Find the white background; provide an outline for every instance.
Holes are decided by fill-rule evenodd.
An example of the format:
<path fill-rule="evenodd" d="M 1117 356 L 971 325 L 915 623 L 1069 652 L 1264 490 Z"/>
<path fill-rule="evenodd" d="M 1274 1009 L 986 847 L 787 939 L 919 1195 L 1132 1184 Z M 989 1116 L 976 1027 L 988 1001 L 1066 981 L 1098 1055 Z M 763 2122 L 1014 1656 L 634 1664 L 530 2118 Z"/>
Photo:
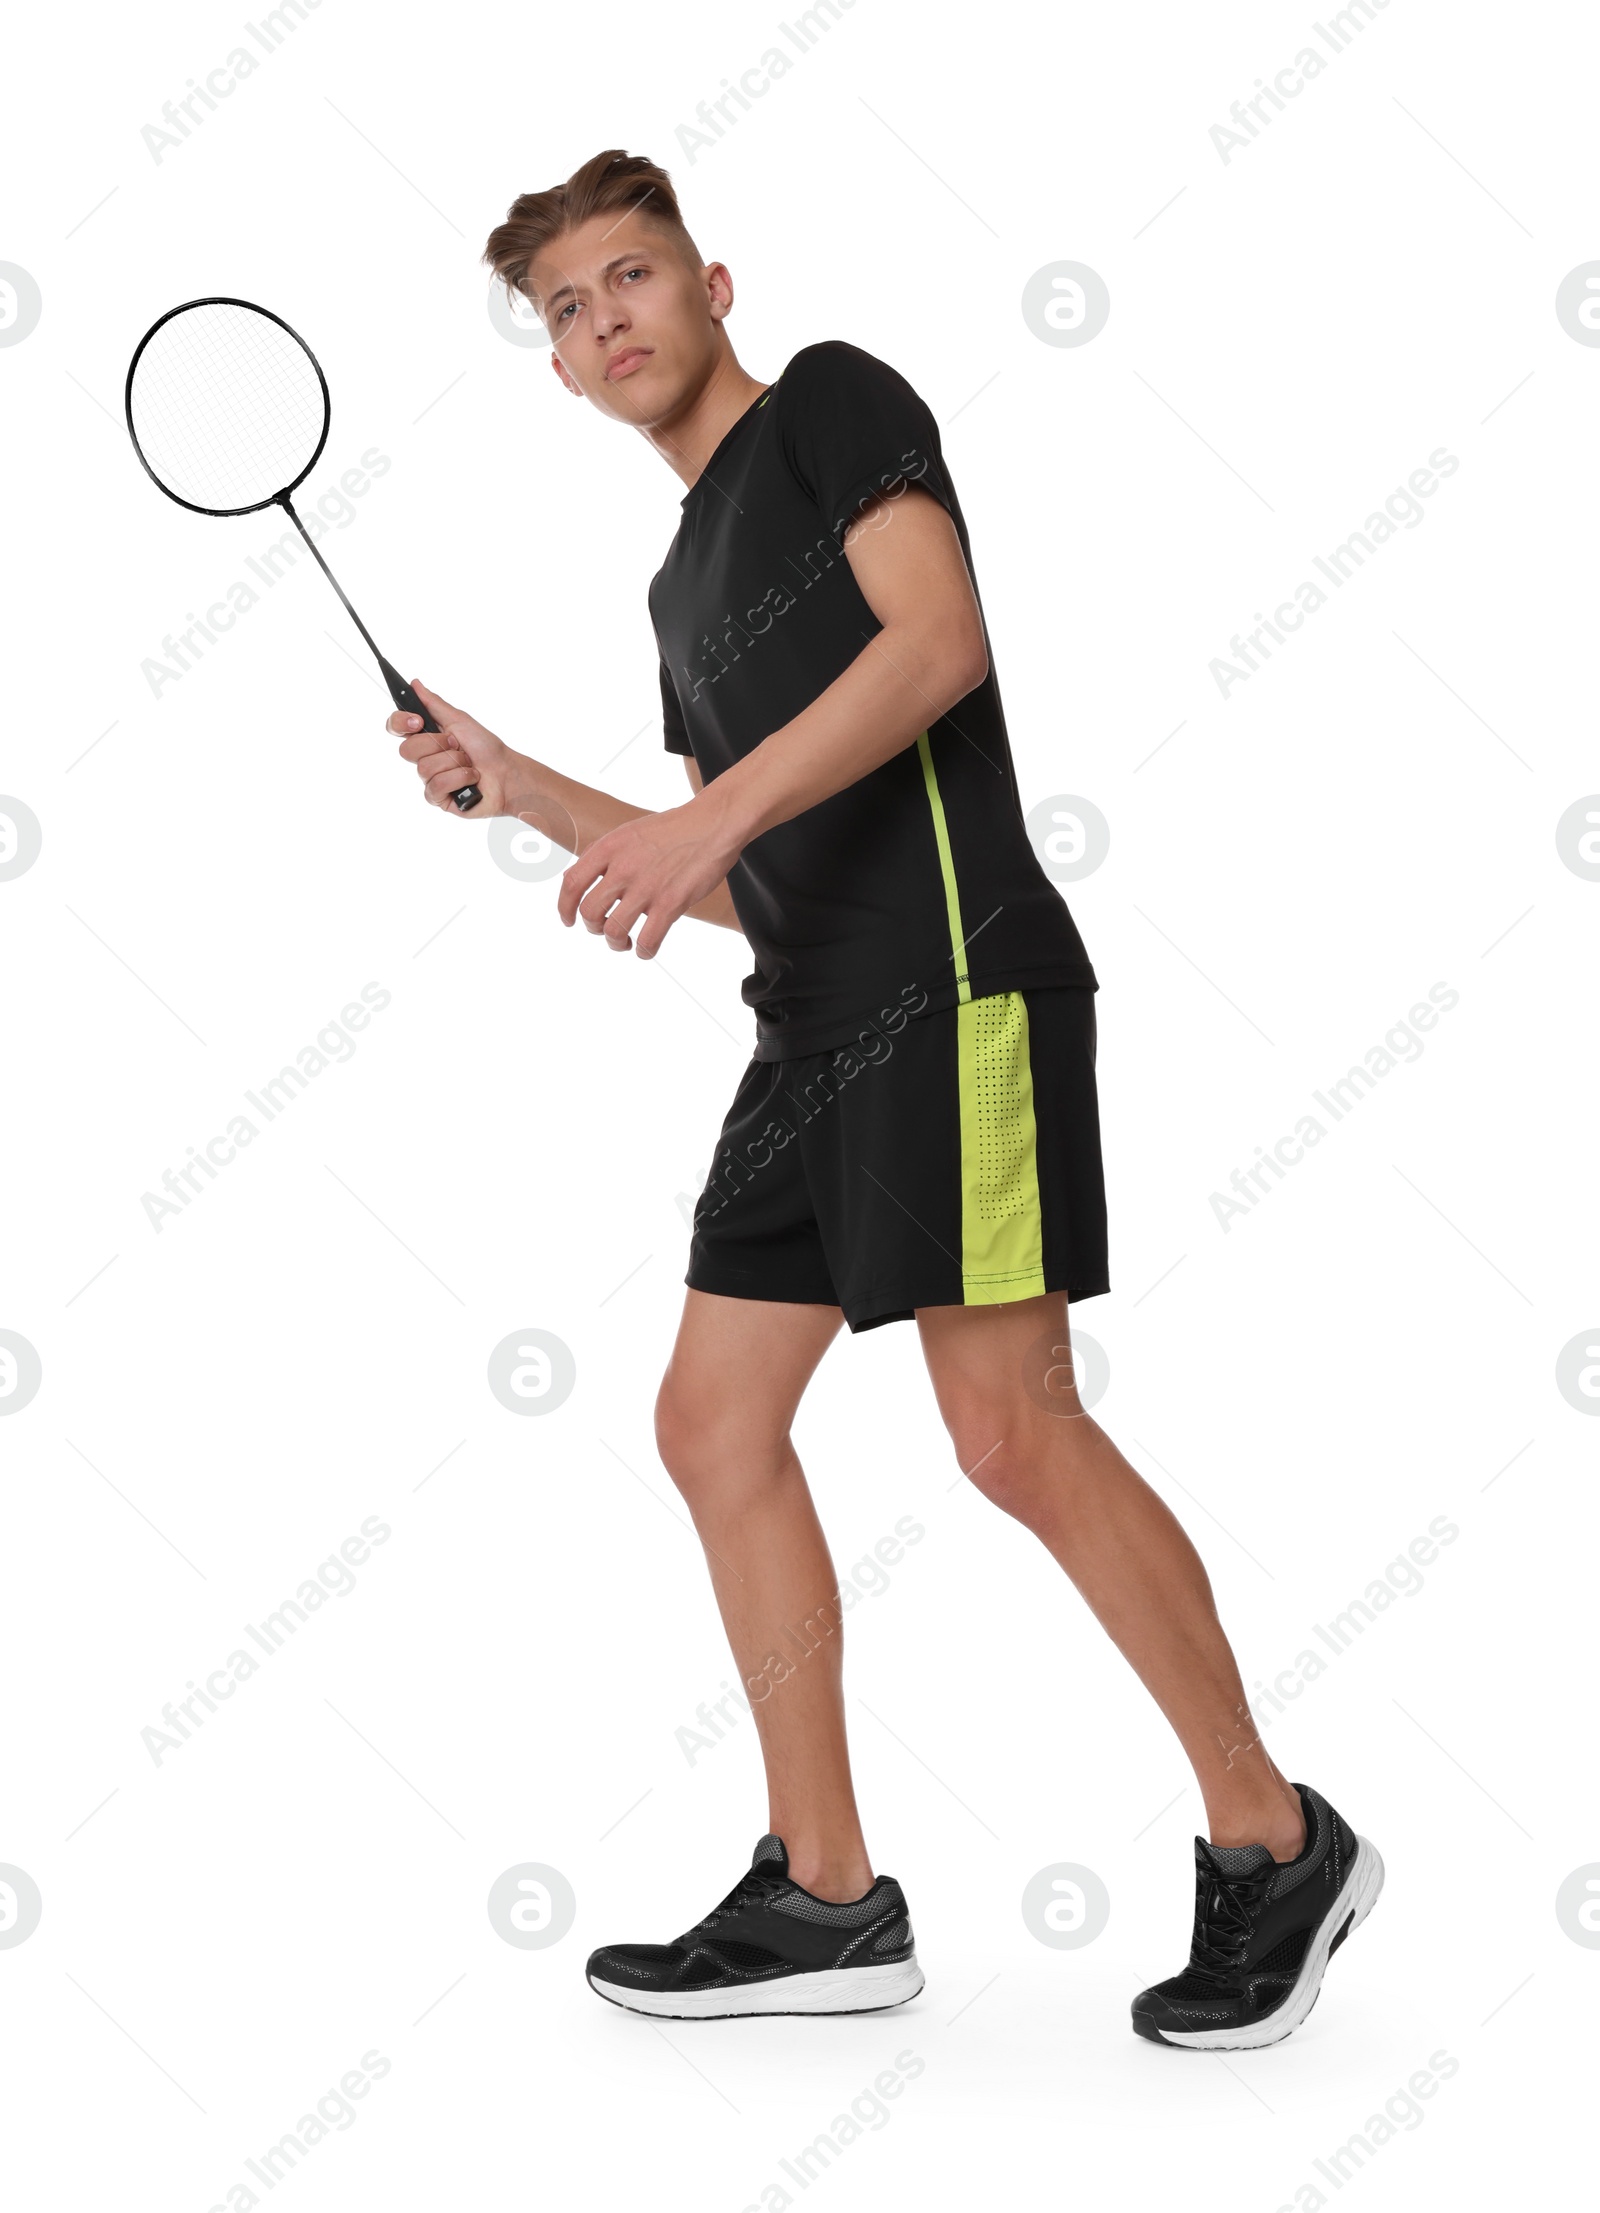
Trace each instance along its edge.
<path fill-rule="evenodd" d="M 189 139 L 154 161 L 139 134 L 242 39 L 224 6 L 34 11 L 10 30 L 1 253 L 41 287 L 39 328 L 1 356 L 9 651 L 0 784 L 44 825 L 38 864 L 1 888 L 8 1146 L 0 1321 L 38 1348 L 44 1385 L 1 1429 L 6 1715 L 0 1858 L 40 1887 L 38 1931 L 0 1956 L 0 2063 L 19 2206 L 209 2209 L 369 2050 L 391 2071 L 280 2188 L 295 2205 L 779 2205 L 788 2160 L 906 2051 L 924 2070 L 810 2189 L 829 2204 L 1053 2200 L 1228 2209 L 1316 2204 L 1323 2160 L 1441 2051 L 1459 2068 L 1348 2186 L 1366 2207 L 1543 2194 L 1571 2156 L 1598 1957 L 1557 1924 L 1557 1885 L 1600 1855 L 1587 1700 L 1597 1427 L 1556 1389 L 1557 1354 L 1594 1326 L 1593 885 L 1561 862 L 1556 821 L 1599 784 L 1591 672 L 1599 356 L 1557 323 L 1556 285 L 1600 249 L 1593 185 L 1593 29 L 1581 11 L 1390 6 L 1226 164 L 1208 134 L 1314 36 L 1295 9 L 965 10 L 857 0 L 720 140 L 690 156 L 678 132 L 777 37 L 763 7 L 416 10 L 325 0 Z M 1390 1885 L 1297 2037 L 1224 2064 L 1136 2041 L 1127 2000 L 1184 1957 L 1198 1801 L 1165 1725 L 1043 1553 L 958 1481 L 905 1326 L 837 1346 L 798 1434 L 842 1571 L 909 1514 L 927 1533 L 848 1624 L 852 1729 L 872 1853 L 908 1885 L 928 1989 L 891 2016 L 658 2028 L 596 2003 L 581 1974 L 595 1942 L 673 1935 L 731 1884 L 765 1818 L 752 1724 L 688 1761 L 675 1734 L 732 1674 L 697 1547 L 651 1445 L 650 1404 L 677 1315 L 692 1193 L 749 1047 L 737 940 L 680 924 L 655 965 L 611 957 L 489 860 L 486 827 L 425 809 L 338 604 L 304 563 L 157 698 L 140 666 L 278 535 L 268 519 L 202 521 L 161 500 L 135 464 L 120 417 L 126 359 L 163 308 L 214 289 L 263 299 L 311 338 L 335 397 L 312 503 L 370 446 L 393 462 L 326 549 L 390 655 L 526 749 L 648 804 L 672 804 L 644 592 L 676 524 L 679 481 L 492 327 L 480 243 L 510 199 L 613 145 L 669 166 L 700 249 L 733 269 L 739 357 L 769 380 L 804 343 L 843 337 L 895 363 L 930 401 L 968 517 L 1025 800 L 1082 794 L 1109 820 L 1110 857 L 1070 898 L 1096 967 L 1114 1290 L 1077 1317 L 1110 1361 L 1098 1414 L 1202 1544 L 1249 1684 L 1276 1675 L 1438 1515 L 1460 1536 L 1271 1727 L 1271 1749 L 1380 1844 Z M 1224 701 L 1207 667 L 1442 445 L 1460 469 L 1271 662 Z M 140 1736 L 373 1514 L 393 1532 L 338 1598 L 159 1767 Z M 140 1203 L 370 981 L 393 995 L 357 1045 L 158 1233 Z M 1460 1003 L 1319 1147 L 1224 1233 L 1209 1200 L 1438 982 Z M 578 1383 L 559 1410 L 519 1420 L 485 1386 L 489 1350 L 530 1327 L 571 1346 Z M 1022 1923 L 1023 1884 L 1059 1860 L 1099 1873 L 1112 1916 L 1091 1946 L 1048 1949 Z M 517 1950 L 489 1925 L 490 1882 L 529 1860 L 565 1874 L 578 1917 L 557 1945 Z M 1026 280 L 1061 259 L 1099 271 L 1113 310 L 1089 346 L 1041 344 L 1020 312 Z"/>

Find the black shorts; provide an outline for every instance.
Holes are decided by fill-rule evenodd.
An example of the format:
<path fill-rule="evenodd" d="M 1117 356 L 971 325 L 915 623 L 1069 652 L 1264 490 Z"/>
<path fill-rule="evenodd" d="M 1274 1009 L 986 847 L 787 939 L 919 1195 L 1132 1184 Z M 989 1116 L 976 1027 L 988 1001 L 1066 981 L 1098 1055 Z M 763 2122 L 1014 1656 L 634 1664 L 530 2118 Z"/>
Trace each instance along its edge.
<path fill-rule="evenodd" d="M 1106 1215 L 1095 1078 L 1096 1020 L 1093 988 L 1069 986 L 998 994 L 888 1028 L 869 1028 L 851 1045 L 792 1060 L 751 1062 L 724 1123 L 711 1175 L 697 1205 L 687 1285 L 729 1297 L 840 1306 L 852 1331 L 912 1317 L 917 1307 L 1002 1304 L 1060 1291 L 1073 1302 L 1108 1291 Z"/>

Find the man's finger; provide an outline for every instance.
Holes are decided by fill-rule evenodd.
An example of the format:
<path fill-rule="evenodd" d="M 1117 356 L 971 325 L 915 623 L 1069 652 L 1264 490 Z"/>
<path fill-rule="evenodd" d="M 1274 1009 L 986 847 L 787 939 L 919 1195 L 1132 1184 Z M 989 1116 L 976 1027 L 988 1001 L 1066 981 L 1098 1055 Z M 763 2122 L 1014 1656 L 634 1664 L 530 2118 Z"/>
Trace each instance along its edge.
<path fill-rule="evenodd" d="M 422 717 L 398 709 L 389 716 L 385 726 L 388 731 L 395 734 L 407 735 L 422 731 Z"/>
<path fill-rule="evenodd" d="M 462 717 L 465 712 L 447 701 L 417 680 L 413 680 L 412 688 L 423 701 L 434 721 L 443 727 L 447 720 Z"/>
<path fill-rule="evenodd" d="M 431 777 L 423 787 L 424 793 L 430 803 L 443 806 L 448 802 L 453 791 L 461 789 L 464 773 L 470 773 L 467 764 L 459 764 Z M 460 811 L 452 807 L 448 810 L 454 813 Z"/>
<path fill-rule="evenodd" d="M 663 918 L 653 911 L 638 935 L 635 951 L 638 957 L 645 959 L 654 957 L 681 910 L 666 908 Z"/>
<path fill-rule="evenodd" d="M 604 932 L 607 941 L 614 949 L 627 950 L 631 944 L 633 931 L 637 928 L 644 914 L 644 903 L 637 895 L 629 895 L 620 900 L 605 919 Z"/>
<path fill-rule="evenodd" d="M 458 750 L 449 748 L 438 750 L 437 738 L 430 738 L 429 743 L 436 749 L 418 759 L 416 763 L 419 774 L 425 782 L 435 775 L 448 770 L 459 770 L 469 768 L 471 764 L 466 756 Z"/>
<path fill-rule="evenodd" d="M 604 872 L 604 858 L 597 859 L 600 841 L 585 853 L 578 856 L 563 874 L 558 901 L 558 910 L 561 920 L 569 926 L 573 924 L 580 899 Z"/>
<path fill-rule="evenodd" d="M 604 878 L 580 902 L 577 911 L 590 931 L 597 934 L 604 929 L 609 912 L 621 896 L 619 888 Z"/>

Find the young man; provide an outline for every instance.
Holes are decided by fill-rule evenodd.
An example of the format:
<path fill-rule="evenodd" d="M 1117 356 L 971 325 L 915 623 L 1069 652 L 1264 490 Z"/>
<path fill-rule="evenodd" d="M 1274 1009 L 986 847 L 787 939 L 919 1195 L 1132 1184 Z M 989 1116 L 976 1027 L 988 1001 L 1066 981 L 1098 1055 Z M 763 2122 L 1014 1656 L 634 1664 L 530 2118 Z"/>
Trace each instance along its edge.
<path fill-rule="evenodd" d="M 1096 978 L 1072 920 L 1028 844 L 962 516 L 930 412 L 892 368 L 839 341 L 805 347 L 770 385 L 743 369 L 727 338 L 732 279 L 694 248 L 663 170 L 608 151 L 557 187 L 517 199 L 484 258 L 544 316 L 564 390 L 639 434 L 686 484 L 680 526 L 651 588 L 667 750 L 683 754 L 693 797 L 652 814 L 527 758 L 419 684 L 441 733 L 390 719 L 435 806 L 471 775 L 489 813 L 520 816 L 578 855 L 561 882 L 561 918 L 649 959 L 680 916 L 744 930 L 756 963 L 743 991 L 758 1033 L 695 1218 L 683 1319 L 656 1410 L 661 1457 L 690 1507 L 762 1743 L 770 1811 L 750 1869 L 708 1916 L 671 1944 L 607 1944 L 587 1967 L 597 1993 L 642 2013 L 678 2017 L 866 2010 L 903 2002 L 923 1986 L 901 1886 L 872 1869 L 857 1814 L 843 1722 L 838 1584 L 789 1431 L 802 1392 L 835 1334 L 913 1317 L 960 1468 L 1050 1549 L 1162 1708 L 1192 1763 L 1205 1804 L 1190 1965 L 1133 2001 L 1137 2033 L 1165 2043 L 1221 2050 L 1278 2041 L 1310 2012 L 1329 1955 L 1377 1897 L 1382 1864 L 1317 1791 L 1286 1782 L 1260 1742 L 1200 1559 L 1172 1515 L 1076 1401 L 1067 1346 L 1067 1303 L 1108 1290 L 1094 1063 Z M 804 1623 L 808 1658 L 778 1661 L 780 1633 Z"/>

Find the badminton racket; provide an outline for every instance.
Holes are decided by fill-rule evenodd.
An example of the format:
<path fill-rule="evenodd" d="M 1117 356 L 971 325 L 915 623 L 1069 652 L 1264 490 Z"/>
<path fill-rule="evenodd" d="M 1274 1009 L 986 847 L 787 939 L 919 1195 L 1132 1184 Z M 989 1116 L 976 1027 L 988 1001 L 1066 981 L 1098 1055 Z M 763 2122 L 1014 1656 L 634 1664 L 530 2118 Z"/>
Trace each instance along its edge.
<path fill-rule="evenodd" d="M 421 717 L 424 732 L 440 730 L 413 689 L 384 656 L 295 511 L 292 498 L 323 452 L 330 424 L 330 395 L 322 369 L 302 338 L 276 314 L 247 301 L 218 297 L 187 302 L 163 315 L 141 339 L 128 370 L 125 400 L 128 427 L 137 456 L 154 482 L 171 500 L 195 513 L 234 517 L 278 504 L 286 513 L 371 650 L 396 707 Z M 449 795 L 462 814 L 480 804 L 481 790 L 471 782 Z"/>

